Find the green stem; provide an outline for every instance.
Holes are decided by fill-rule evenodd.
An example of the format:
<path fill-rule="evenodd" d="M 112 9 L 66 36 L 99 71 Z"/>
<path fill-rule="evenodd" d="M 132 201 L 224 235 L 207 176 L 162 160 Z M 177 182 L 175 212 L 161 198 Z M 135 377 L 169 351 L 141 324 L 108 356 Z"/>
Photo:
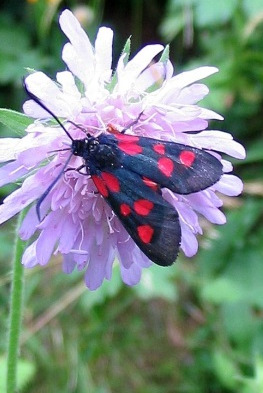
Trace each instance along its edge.
<path fill-rule="evenodd" d="M 17 373 L 17 364 L 19 348 L 19 341 L 21 326 L 22 315 L 23 297 L 24 275 L 24 268 L 21 262 L 22 255 L 27 244 L 21 240 L 18 235 L 18 231 L 26 212 L 25 210 L 20 213 L 17 224 L 15 248 L 14 251 L 14 259 L 12 279 L 11 294 L 10 311 L 9 320 L 8 343 L 7 373 L 7 393 L 16 393 Z"/>

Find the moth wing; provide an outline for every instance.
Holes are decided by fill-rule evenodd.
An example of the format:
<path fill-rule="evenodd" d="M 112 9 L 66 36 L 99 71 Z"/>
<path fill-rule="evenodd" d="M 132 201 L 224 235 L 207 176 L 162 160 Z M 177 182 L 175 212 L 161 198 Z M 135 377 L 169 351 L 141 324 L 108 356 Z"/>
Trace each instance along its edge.
<path fill-rule="evenodd" d="M 221 162 L 215 156 L 204 150 L 182 144 L 144 137 L 134 137 L 133 140 L 131 135 L 122 134 L 120 142 L 116 135 L 117 145 L 122 152 L 122 160 L 124 167 L 150 179 L 158 184 L 162 187 L 165 187 L 178 194 L 185 195 L 203 190 L 213 185 L 219 180 L 223 173 Z"/>
<path fill-rule="evenodd" d="M 108 168 L 104 171 L 98 170 L 91 176 L 99 191 L 108 203 L 125 228 L 128 233 L 137 245 L 148 258 L 155 263 L 162 266 L 169 266 L 176 260 L 179 250 L 181 239 L 181 231 L 178 214 L 174 207 L 162 197 L 161 193 L 154 190 L 144 182 L 142 177 L 136 173 L 124 167 L 120 168 Z"/>

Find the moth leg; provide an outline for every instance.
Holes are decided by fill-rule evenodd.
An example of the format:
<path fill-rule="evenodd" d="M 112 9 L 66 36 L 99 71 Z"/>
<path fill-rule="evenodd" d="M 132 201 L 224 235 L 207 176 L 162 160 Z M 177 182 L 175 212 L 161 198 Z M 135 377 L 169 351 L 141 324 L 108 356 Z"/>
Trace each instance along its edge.
<path fill-rule="evenodd" d="M 134 125 L 138 123 L 139 120 L 143 114 L 143 110 L 142 112 L 140 112 L 136 119 L 129 124 L 121 131 L 119 132 L 123 134 Z"/>
<path fill-rule="evenodd" d="M 81 172 L 81 169 L 86 168 L 86 165 L 84 164 L 82 165 L 77 168 L 70 167 L 65 170 L 64 173 L 69 172 L 67 171 L 72 171 L 72 170 L 76 171 L 81 174 L 84 175 L 88 175 L 86 171 L 86 173 Z"/>

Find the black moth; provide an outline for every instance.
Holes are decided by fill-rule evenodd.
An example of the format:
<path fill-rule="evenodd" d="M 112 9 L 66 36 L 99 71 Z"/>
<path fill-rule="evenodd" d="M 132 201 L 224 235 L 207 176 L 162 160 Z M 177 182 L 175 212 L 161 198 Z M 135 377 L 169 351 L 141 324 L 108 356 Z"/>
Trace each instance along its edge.
<path fill-rule="evenodd" d="M 178 214 L 175 208 L 162 197 L 162 188 L 167 188 L 175 193 L 184 195 L 201 191 L 215 184 L 223 174 L 222 165 L 218 159 L 208 152 L 200 149 L 177 143 L 130 135 L 118 131 L 112 126 L 108 126 L 109 133 L 102 133 L 95 137 L 87 133 L 85 138 L 77 140 L 73 139 L 59 119 L 34 94 L 29 91 L 24 83 L 25 89 L 29 97 L 50 114 L 59 124 L 72 142 L 70 150 L 71 152 L 62 170 L 39 199 L 36 207 L 38 216 L 40 220 L 40 207 L 43 201 L 59 179 L 63 174 L 73 155 L 82 157 L 83 165 L 78 170 L 84 169 L 92 179 L 98 191 L 108 203 L 130 236 L 145 255 L 156 264 L 163 266 L 171 265 L 175 261 L 178 254 L 181 241 L 181 229 Z"/>

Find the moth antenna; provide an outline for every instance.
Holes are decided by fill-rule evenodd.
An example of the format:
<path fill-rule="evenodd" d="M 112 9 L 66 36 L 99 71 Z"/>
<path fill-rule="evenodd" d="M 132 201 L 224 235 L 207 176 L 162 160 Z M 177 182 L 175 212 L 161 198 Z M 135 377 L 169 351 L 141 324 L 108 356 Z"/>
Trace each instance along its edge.
<path fill-rule="evenodd" d="M 67 120 L 67 122 L 73 125 L 77 128 L 86 133 L 86 128 L 85 127 L 78 124 L 70 120 Z"/>
<path fill-rule="evenodd" d="M 46 152 L 49 153 L 53 153 L 65 151 L 69 151 L 72 149 L 70 148 L 65 148 L 63 149 L 59 149 Z"/>
<path fill-rule="evenodd" d="M 59 119 L 44 103 L 36 96 L 30 91 L 29 91 L 25 82 L 25 78 L 23 78 L 23 85 L 26 92 L 29 97 L 41 107 L 53 117 L 61 127 L 69 138 L 70 138 L 73 143 L 74 140 L 65 127 Z"/>
<path fill-rule="evenodd" d="M 60 178 L 64 172 L 65 169 L 69 163 L 73 155 L 73 152 L 68 158 L 65 163 L 62 169 L 57 176 L 40 197 L 37 202 L 36 207 L 37 216 L 40 222 L 43 220 L 41 220 L 40 209 L 41 205 L 49 193 Z"/>

